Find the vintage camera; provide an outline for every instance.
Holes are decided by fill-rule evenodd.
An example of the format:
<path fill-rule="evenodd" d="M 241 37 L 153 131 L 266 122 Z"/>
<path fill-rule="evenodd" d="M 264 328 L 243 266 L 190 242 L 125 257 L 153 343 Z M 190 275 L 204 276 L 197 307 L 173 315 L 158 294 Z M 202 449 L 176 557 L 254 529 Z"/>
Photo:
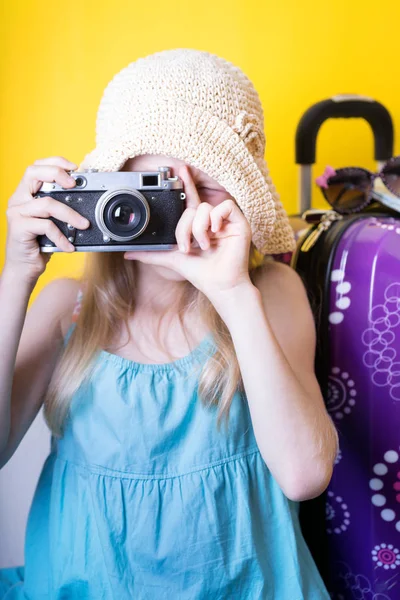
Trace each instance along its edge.
<path fill-rule="evenodd" d="M 185 209 L 185 195 L 183 191 L 183 182 L 177 177 L 170 177 L 170 167 L 159 167 L 157 172 L 144 172 L 100 172 L 94 169 L 69 173 L 76 181 L 76 186 L 70 190 L 53 183 L 43 183 L 35 197 L 49 196 L 70 206 L 90 221 L 91 225 L 85 230 L 78 230 L 71 225 L 52 217 L 49 217 L 59 228 L 79 252 L 92 251 L 161 250 L 171 249 L 176 244 L 175 229 L 180 218 Z M 39 235 L 38 240 L 41 252 L 57 252 L 62 251 L 45 235 Z"/>

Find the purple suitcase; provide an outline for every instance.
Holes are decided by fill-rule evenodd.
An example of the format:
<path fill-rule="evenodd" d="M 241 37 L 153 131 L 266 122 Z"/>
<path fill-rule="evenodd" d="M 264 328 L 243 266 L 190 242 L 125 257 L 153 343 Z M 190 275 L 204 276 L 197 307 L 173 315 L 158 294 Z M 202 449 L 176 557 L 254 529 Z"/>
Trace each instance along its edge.
<path fill-rule="evenodd" d="M 400 600 L 400 214 L 374 203 L 367 211 L 332 221 L 328 229 L 317 235 L 317 225 L 301 237 L 291 263 L 304 279 L 316 315 L 318 338 L 316 370 L 329 412 L 339 432 L 340 448 L 332 479 L 326 492 L 318 498 L 302 504 L 300 515 L 304 534 L 331 595 L 334 600 Z M 375 136 L 375 157 L 379 162 L 391 158 L 393 145 L 393 128 L 389 113 L 378 103 L 350 99 L 338 106 L 317 105 L 308 110 L 297 131 L 297 162 L 305 166 L 302 176 L 302 210 L 309 208 L 311 167 L 315 160 L 315 144 L 319 127 L 326 118 L 343 116 L 365 117 L 371 125 Z"/>

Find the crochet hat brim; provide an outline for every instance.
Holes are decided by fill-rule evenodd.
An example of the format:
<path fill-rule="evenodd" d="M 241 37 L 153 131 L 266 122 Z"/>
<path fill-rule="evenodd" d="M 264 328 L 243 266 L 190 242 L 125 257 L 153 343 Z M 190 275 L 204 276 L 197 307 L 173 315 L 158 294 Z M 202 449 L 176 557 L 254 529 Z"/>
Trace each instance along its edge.
<path fill-rule="evenodd" d="M 106 139 L 97 139 L 97 147 L 86 156 L 78 169 L 96 169 L 100 171 L 119 171 L 129 158 L 145 154 L 165 155 L 181 160 L 203 171 L 225 188 L 235 200 L 250 224 L 253 236 L 252 240 L 258 250 L 264 254 L 278 254 L 292 251 L 295 245 L 293 233 L 286 214 L 269 178 L 266 162 L 262 156 L 254 158 L 239 135 L 224 121 L 190 103 L 180 100 L 175 101 L 158 99 L 147 112 L 144 105 L 138 108 L 133 126 L 135 130 L 130 137 L 130 127 L 121 136 L 121 131 L 113 136 L 113 123 L 107 123 Z M 163 132 L 155 137 L 152 131 Z"/>

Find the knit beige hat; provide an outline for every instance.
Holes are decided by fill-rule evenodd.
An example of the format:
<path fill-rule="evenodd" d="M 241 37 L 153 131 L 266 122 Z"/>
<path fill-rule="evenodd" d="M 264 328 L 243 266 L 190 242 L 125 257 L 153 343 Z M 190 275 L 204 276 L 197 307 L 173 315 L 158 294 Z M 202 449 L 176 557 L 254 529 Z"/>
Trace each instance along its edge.
<path fill-rule="evenodd" d="M 258 95 L 252 83 L 242 71 L 231 63 L 213 54 L 193 49 L 174 49 L 155 53 L 131 63 L 114 76 L 104 91 L 98 111 L 96 127 L 96 148 L 85 157 L 79 168 L 103 171 L 118 171 L 130 157 L 146 154 L 167 155 L 183 161 L 203 171 L 227 190 L 235 200 L 250 224 L 252 232 L 252 239 L 257 249 L 264 254 L 277 254 L 291 251 L 294 247 L 294 237 L 286 214 L 270 177 L 264 157 L 265 143 L 263 109 Z"/>

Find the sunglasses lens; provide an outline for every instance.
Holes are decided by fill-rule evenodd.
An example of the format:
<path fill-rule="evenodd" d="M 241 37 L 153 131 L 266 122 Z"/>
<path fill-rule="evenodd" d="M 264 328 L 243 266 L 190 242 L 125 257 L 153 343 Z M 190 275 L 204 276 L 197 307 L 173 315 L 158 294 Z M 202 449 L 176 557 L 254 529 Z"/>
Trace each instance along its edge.
<path fill-rule="evenodd" d="M 371 180 L 368 172 L 356 169 L 338 169 L 336 174 L 328 179 L 328 189 L 325 190 L 326 197 L 331 206 L 339 213 L 344 213 L 356 211 L 366 204 L 371 190 Z"/>
<path fill-rule="evenodd" d="M 386 186 L 396 195 L 400 197 L 400 158 L 396 158 L 384 167 L 382 174 L 382 178 Z"/>

